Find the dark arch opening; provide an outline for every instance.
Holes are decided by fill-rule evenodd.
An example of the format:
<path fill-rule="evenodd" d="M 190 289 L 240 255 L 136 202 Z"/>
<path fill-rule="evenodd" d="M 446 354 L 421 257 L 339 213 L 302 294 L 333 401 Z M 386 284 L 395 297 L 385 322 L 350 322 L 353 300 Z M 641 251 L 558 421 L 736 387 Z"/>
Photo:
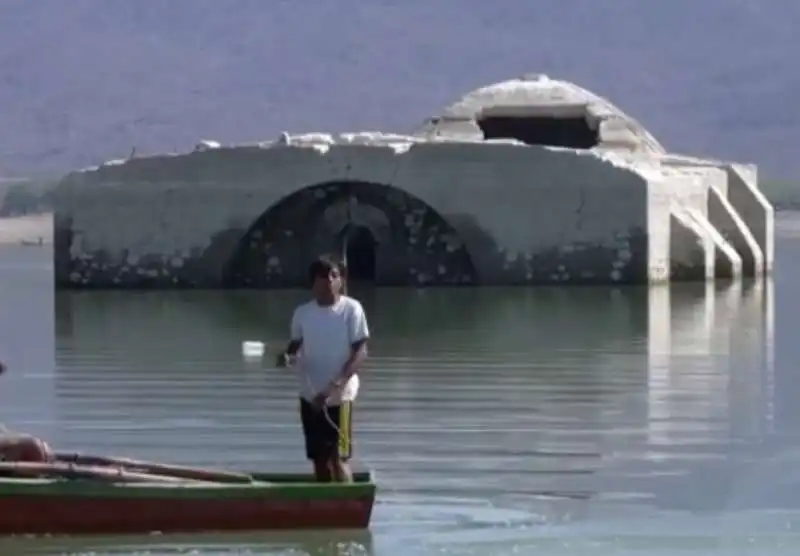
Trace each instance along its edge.
<path fill-rule="evenodd" d="M 539 116 L 487 116 L 479 118 L 478 123 L 486 139 L 502 138 L 509 139 L 516 139 L 530 145 L 538 145 L 562 147 L 580 149 L 589 149 L 599 145 L 599 130 L 591 128 L 585 116 L 565 117 Z"/>
<path fill-rule="evenodd" d="M 346 263 L 348 279 L 353 282 L 374 283 L 377 277 L 377 242 L 372 232 L 365 226 L 348 224 L 342 231 L 340 237 L 342 244 L 342 256 Z"/>
<path fill-rule="evenodd" d="M 310 260 L 322 253 L 344 254 L 341 232 L 348 224 L 349 265 L 356 278 L 366 279 L 378 286 L 404 286 L 469 285 L 477 283 L 477 274 L 465 244 L 451 224 L 422 200 L 398 188 L 383 184 L 355 181 L 336 181 L 313 185 L 291 193 L 270 207 L 256 219 L 234 248 L 222 273 L 223 286 L 229 288 L 254 288 L 303 287 L 307 285 L 306 270 Z M 349 222 L 343 215 L 351 215 L 349 206 L 361 215 Z"/>

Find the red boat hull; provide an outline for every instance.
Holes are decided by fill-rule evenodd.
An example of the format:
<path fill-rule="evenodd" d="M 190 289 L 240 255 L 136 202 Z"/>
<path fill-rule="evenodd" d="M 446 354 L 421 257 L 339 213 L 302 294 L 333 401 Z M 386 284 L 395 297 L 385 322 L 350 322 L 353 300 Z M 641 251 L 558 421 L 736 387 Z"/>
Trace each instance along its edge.
<path fill-rule="evenodd" d="M 65 496 L 40 496 L 0 496 L 0 535 L 37 535 L 52 534 L 65 535 L 175 533 L 309 529 L 363 529 L 368 527 L 374 499 L 369 496 L 359 498 L 304 500 L 249 497 L 200 500 L 173 498 L 100 498 Z"/>

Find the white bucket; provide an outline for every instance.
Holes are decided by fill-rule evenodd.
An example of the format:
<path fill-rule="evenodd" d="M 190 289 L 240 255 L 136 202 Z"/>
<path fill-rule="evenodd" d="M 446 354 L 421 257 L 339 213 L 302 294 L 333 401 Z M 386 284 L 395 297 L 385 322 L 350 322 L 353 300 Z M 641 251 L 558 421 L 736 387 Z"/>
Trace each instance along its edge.
<path fill-rule="evenodd" d="M 246 341 L 242 343 L 242 354 L 244 358 L 251 359 L 260 359 L 264 357 L 266 345 L 263 342 L 255 341 Z"/>

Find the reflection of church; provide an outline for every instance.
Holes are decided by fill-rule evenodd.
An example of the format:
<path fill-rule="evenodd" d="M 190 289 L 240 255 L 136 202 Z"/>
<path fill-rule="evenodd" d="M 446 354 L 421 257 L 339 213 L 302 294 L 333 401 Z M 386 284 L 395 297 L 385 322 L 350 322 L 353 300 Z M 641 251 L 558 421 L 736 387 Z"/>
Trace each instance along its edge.
<path fill-rule="evenodd" d="M 758 464 L 752 453 L 762 453 L 774 435 L 774 341 L 773 286 L 767 279 L 748 283 L 734 282 L 721 287 L 711 284 L 651 288 L 648 292 L 648 365 L 646 399 L 637 429 L 643 432 L 636 444 L 625 446 L 632 454 L 630 488 L 642 489 L 635 481 L 643 466 L 654 479 L 648 483 L 656 506 L 664 508 L 715 510 L 751 503 L 752 494 L 741 485 L 740 474 Z M 626 476 L 628 469 L 616 469 L 617 475 Z"/>
<path fill-rule="evenodd" d="M 774 347 L 772 284 L 768 281 L 757 281 L 749 284 L 734 283 L 721 287 L 712 283 L 681 288 L 655 288 L 649 291 L 649 357 L 648 418 L 652 428 L 649 432 L 650 441 L 656 444 L 669 445 L 685 434 L 685 419 L 691 419 L 695 438 L 701 434 L 715 435 L 720 433 L 720 422 L 724 423 L 724 433 L 737 438 L 758 438 L 771 432 L 772 408 L 774 401 L 772 351 Z"/>

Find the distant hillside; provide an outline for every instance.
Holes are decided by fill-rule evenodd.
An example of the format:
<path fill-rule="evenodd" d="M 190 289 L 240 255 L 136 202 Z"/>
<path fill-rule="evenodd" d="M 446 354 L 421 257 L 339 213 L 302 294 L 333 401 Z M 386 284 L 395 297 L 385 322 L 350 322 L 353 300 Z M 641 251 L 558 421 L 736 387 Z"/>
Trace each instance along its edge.
<path fill-rule="evenodd" d="M 800 180 L 795 181 L 781 180 L 766 180 L 761 183 L 761 188 L 764 193 L 778 210 L 800 210 Z"/>
<path fill-rule="evenodd" d="M 800 115 L 795 102 L 800 79 L 797 61 L 800 3 L 795 0 L 672 0 L 665 2 L 633 0 L 505 0 L 499 3 L 482 0 L 172 0 L 159 2 L 100 0 L 1 0 L 0 17 L 0 175 L 58 172 L 128 155 L 134 145 L 140 153 L 189 148 L 203 137 L 233 143 L 276 137 L 280 131 L 379 129 L 406 131 L 469 89 L 527 72 L 542 72 L 574 81 L 609 98 L 648 127 L 662 141 L 676 151 L 759 163 L 767 176 L 800 176 Z"/>

